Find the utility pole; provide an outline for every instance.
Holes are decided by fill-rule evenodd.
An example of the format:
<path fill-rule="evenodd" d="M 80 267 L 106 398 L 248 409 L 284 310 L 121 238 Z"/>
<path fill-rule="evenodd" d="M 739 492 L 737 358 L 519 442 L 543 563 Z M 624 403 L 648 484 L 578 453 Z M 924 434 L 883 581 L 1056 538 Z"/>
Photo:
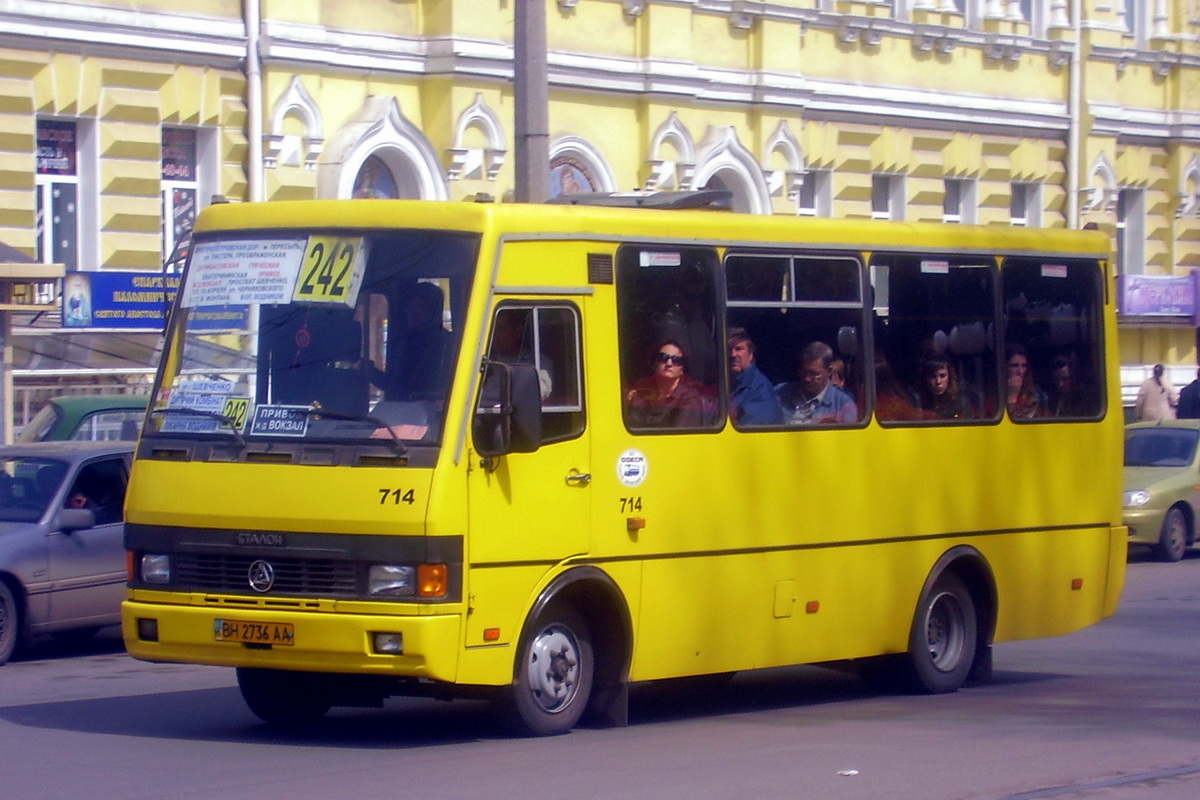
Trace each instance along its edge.
<path fill-rule="evenodd" d="M 515 0 L 514 53 L 515 169 L 516 173 L 515 198 L 518 202 L 541 203 L 549 198 L 549 153 L 546 18 L 546 0 Z"/>

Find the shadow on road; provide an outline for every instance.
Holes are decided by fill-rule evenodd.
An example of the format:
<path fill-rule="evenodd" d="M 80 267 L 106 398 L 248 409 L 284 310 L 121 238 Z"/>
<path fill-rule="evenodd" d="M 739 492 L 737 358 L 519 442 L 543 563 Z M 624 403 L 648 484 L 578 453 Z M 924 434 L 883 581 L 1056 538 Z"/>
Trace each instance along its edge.
<path fill-rule="evenodd" d="M 386 749 L 439 746 L 507 737 L 484 702 L 463 700 L 448 702 L 419 698 L 392 698 L 380 709 L 335 708 L 324 719 L 307 726 L 285 729 L 263 725 L 246 708 L 236 688 L 218 688 L 46 703 L 0 708 L 0 719 L 15 725 L 125 736 L 327 748 Z M 851 671 L 818 667 L 799 667 L 754 671 L 723 680 L 710 677 L 651 682 L 631 688 L 630 725 L 640 726 L 742 714 L 827 706 L 821 716 L 869 717 L 879 712 L 878 701 L 890 703 L 896 699 L 875 694 Z M 992 687 L 1055 680 L 1055 675 L 998 672 Z"/>
<path fill-rule="evenodd" d="M 93 634 L 69 632 L 53 636 L 43 636 L 22 644 L 14 653 L 10 660 L 14 663 L 43 661 L 95 655 L 108 655 L 125 651 L 119 625 L 101 629 Z"/>

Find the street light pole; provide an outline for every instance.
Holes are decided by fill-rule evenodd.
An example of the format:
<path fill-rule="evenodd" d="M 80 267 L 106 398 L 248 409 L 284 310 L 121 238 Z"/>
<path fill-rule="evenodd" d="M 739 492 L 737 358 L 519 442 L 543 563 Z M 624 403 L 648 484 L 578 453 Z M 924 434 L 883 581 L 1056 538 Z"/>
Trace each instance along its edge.
<path fill-rule="evenodd" d="M 519 202 L 543 203 L 549 196 L 549 153 L 546 18 L 545 0 L 517 0 L 515 7 L 514 54 L 515 168 L 516 172 L 515 199 Z"/>

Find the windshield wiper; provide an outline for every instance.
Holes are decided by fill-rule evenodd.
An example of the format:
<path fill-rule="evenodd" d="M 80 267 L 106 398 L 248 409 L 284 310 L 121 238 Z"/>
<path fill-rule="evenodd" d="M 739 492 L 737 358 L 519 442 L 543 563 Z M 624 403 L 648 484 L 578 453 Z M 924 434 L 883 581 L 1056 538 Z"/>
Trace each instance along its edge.
<path fill-rule="evenodd" d="M 307 417 L 324 418 L 341 421 L 364 422 L 375 425 L 377 429 L 385 429 L 389 435 L 388 442 L 401 457 L 407 453 L 407 447 L 389 424 L 375 416 L 360 414 L 338 412 L 323 408 L 319 402 L 314 401 L 310 406 L 302 410 L 296 409 Z"/>
<path fill-rule="evenodd" d="M 235 417 L 211 411 L 186 407 L 170 407 L 156 408 L 151 411 L 151 415 L 164 414 L 179 414 L 216 420 L 222 425 L 216 429 L 218 433 L 226 433 L 233 437 L 240 448 L 245 448 L 246 442 L 240 431 L 233 426 L 237 421 Z"/>

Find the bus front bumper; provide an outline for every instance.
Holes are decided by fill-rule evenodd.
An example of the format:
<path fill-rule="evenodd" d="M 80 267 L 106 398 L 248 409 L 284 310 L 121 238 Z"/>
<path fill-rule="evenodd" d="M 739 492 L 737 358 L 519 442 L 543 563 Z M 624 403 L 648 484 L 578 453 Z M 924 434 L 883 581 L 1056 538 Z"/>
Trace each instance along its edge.
<path fill-rule="evenodd" d="M 408 616 L 272 610 L 182 605 L 127 599 L 122 605 L 122 630 L 127 651 L 136 658 L 149 661 L 353 674 L 365 674 L 420 678 L 448 682 L 456 681 L 461 639 L 461 617 L 460 613 Z M 386 641 L 393 652 L 379 652 L 377 641 Z M 260 640 L 243 642 L 230 640 L 230 635 Z"/>

